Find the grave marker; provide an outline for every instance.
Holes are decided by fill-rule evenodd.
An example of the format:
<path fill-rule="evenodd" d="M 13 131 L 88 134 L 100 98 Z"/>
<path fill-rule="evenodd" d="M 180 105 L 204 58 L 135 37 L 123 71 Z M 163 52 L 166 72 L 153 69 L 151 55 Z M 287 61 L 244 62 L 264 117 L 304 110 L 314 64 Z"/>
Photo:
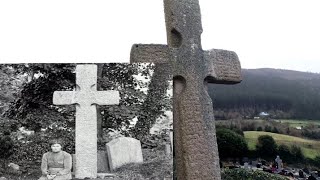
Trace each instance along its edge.
<path fill-rule="evenodd" d="M 97 65 L 77 65 L 76 70 L 76 87 L 75 91 L 55 91 L 53 95 L 53 104 L 58 105 L 69 105 L 76 104 L 75 148 L 75 177 L 80 179 L 87 178 L 97 178 L 97 112 L 96 105 L 110 105 L 119 104 L 119 99 L 120 99 L 118 91 L 97 91 Z"/>
<path fill-rule="evenodd" d="M 130 59 L 131 63 L 144 62 L 154 63 L 157 65 L 166 66 L 163 73 L 168 73 L 168 77 L 173 74 L 174 93 L 173 91 L 174 103 L 173 121 L 174 125 L 174 179 L 200 179 L 217 180 L 221 179 L 213 113 L 212 104 L 211 100 L 207 92 L 207 83 L 230 84 L 240 83 L 241 79 L 241 67 L 236 53 L 230 51 L 213 49 L 209 51 L 203 51 L 201 45 L 201 35 L 202 31 L 200 9 L 198 0 L 164 0 L 166 26 L 167 32 L 167 39 L 168 45 L 148 45 L 136 44 L 132 46 Z"/>
<path fill-rule="evenodd" d="M 142 153 L 141 144 L 139 140 L 133 138 L 127 137 L 120 137 L 113 140 L 106 144 L 108 157 L 109 165 L 111 171 L 112 171 L 126 164 L 135 163 L 142 163 L 143 161 L 143 157 Z"/>
<path fill-rule="evenodd" d="M 283 167 L 282 166 L 282 158 L 281 160 L 280 156 L 277 156 L 275 160 L 275 161 L 277 164 L 277 170 L 278 172 L 282 171 Z"/>

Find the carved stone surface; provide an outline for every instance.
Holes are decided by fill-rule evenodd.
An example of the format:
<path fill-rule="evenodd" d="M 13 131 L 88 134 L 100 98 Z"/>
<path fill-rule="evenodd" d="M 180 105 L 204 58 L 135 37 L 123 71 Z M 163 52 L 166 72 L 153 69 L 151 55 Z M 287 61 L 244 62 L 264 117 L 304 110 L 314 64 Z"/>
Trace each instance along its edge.
<path fill-rule="evenodd" d="M 75 145 L 76 151 L 75 162 L 75 178 L 97 178 L 97 112 L 96 105 L 110 105 L 119 104 L 120 95 L 118 91 L 97 91 L 97 85 L 96 87 L 97 77 L 97 65 L 77 65 L 76 70 L 76 91 L 55 91 L 53 95 L 53 104 L 58 105 L 67 105 L 76 104 L 76 110 Z"/>
<path fill-rule="evenodd" d="M 207 83 L 233 84 L 241 82 L 241 67 L 236 53 L 230 51 L 214 49 L 207 51 L 202 50 L 201 43 L 201 36 L 202 30 L 200 9 L 198 0 L 164 0 L 166 26 L 167 32 L 167 39 L 168 45 L 159 45 L 155 44 L 149 45 L 136 44 L 132 46 L 130 59 L 131 63 L 144 62 L 166 65 L 167 67 L 163 73 L 167 73 L 168 77 L 173 74 L 174 93 L 173 91 L 174 103 L 174 165 L 175 163 L 174 179 L 185 180 L 197 179 L 210 180 L 219 180 L 221 179 L 213 113 L 212 102 L 207 92 Z"/>

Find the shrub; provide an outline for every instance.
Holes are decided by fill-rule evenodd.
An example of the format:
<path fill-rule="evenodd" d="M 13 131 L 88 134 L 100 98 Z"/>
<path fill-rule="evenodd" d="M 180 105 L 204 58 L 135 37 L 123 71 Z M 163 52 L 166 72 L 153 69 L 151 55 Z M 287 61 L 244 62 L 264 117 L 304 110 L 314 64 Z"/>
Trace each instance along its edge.
<path fill-rule="evenodd" d="M 286 162 L 289 163 L 301 163 L 305 162 L 305 158 L 300 147 L 295 145 L 293 145 L 289 147 L 287 145 L 283 145 L 283 144 L 278 147 L 278 151 L 281 158 L 282 159 Z"/>
<path fill-rule="evenodd" d="M 218 128 L 216 134 L 217 132 L 217 141 L 219 153 L 219 155 L 221 158 L 232 157 L 241 157 L 246 154 L 247 150 L 248 152 L 248 147 L 247 143 L 244 138 L 244 137 L 231 130 L 227 129 L 222 129 Z"/>
<path fill-rule="evenodd" d="M 311 160 L 313 165 L 317 167 L 320 167 L 320 156 L 316 156 L 315 158 Z"/>
<path fill-rule="evenodd" d="M 257 129 L 257 131 L 263 131 L 263 129 L 260 125 Z"/>
<path fill-rule="evenodd" d="M 265 172 L 256 170 L 256 171 L 251 170 L 239 169 L 224 169 L 221 174 L 222 178 L 222 180 L 262 180 L 287 180 L 287 178 L 285 177 L 279 176 L 281 175 L 272 174 Z"/>
<path fill-rule="evenodd" d="M 233 127 L 235 128 L 231 128 L 229 129 L 236 133 L 244 137 L 244 135 L 243 131 L 239 128 Z"/>
<path fill-rule="evenodd" d="M 291 151 L 290 149 L 292 156 L 292 161 L 295 162 L 300 162 L 300 163 L 304 162 L 305 158 L 300 147 L 295 145 L 292 145 L 291 147 Z"/>
<path fill-rule="evenodd" d="M 242 130 L 245 131 L 254 131 L 256 129 L 255 126 L 256 123 L 254 122 L 244 122 L 242 125 Z"/>
<path fill-rule="evenodd" d="M 258 142 L 256 146 L 256 150 L 259 156 L 268 159 L 273 159 L 277 154 L 277 145 L 272 136 L 267 135 L 263 135 L 258 137 Z"/>
<path fill-rule="evenodd" d="M 2 161 L 1 164 L 3 169 L 6 169 L 7 161 L 7 160 L 13 153 L 13 148 L 14 144 L 13 141 L 10 136 L 10 132 L 6 131 L 5 131 L 1 137 L 0 135 L 0 160 Z"/>
<path fill-rule="evenodd" d="M 320 138 L 320 131 L 318 130 L 310 130 L 306 128 L 303 128 L 302 133 L 303 136 L 311 139 L 319 140 Z"/>
<path fill-rule="evenodd" d="M 13 141 L 10 136 L 10 132 L 6 131 L 7 132 L 4 132 L 2 137 L 0 137 L 0 159 L 6 159 L 10 156 L 11 156 L 13 152 L 12 153 L 13 147 Z"/>
<path fill-rule="evenodd" d="M 272 127 L 268 125 L 265 126 L 265 131 L 267 132 L 271 132 L 272 131 Z"/>
<path fill-rule="evenodd" d="M 272 132 L 275 133 L 279 133 L 279 130 L 275 127 L 273 127 Z"/>
<path fill-rule="evenodd" d="M 283 161 L 288 163 L 292 163 L 292 158 L 293 154 L 292 156 L 290 149 L 287 145 L 281 144 L 280 146 L 279 144 L 278 151 L 280 156 Z"/>

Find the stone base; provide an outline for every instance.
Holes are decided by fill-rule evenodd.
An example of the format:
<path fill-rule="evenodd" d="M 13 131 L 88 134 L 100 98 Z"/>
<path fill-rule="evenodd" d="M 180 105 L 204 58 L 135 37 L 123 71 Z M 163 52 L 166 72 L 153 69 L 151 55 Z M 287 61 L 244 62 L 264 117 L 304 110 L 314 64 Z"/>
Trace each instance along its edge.
<path fill-rule="evenodd" d="M 110 173 L 98 173 L 97 177 L 102 179 L 110 177 L 111 178 L 115 177 L 115 175 Z"/>
<path fill-rule="evenodd" d="M 98 173 L 104 173 L 111 172 L 109 166 L 108 160 L 107 153 L 106 151 L 101 151 L 99 150 L 97 154 L 98 158 L 97 156 L 98 163 L 97 161 L 98 165 Z"/>
<path fill-rule="evenodd" d="M 110 172 L 109 163 L 108 164 L 108 159 L 106 151 L 100 151 L 100 149 L 97 153 L 97 163 L 98 173 L 103 174 Z M 72 154 L 72 175 L 74 175 L 75 169 L 74 169 L 76 166 L 75 158 L 75 154 Z"/>

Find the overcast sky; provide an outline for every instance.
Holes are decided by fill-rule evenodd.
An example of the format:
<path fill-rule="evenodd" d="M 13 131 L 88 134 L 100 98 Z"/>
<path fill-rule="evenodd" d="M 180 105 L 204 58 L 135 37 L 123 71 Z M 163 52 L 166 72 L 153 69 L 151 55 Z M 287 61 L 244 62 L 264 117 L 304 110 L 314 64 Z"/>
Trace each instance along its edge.
<path fill-rule="evenodd" d="M 51 1 L 35 0 L 21 1 L 12 0 L 8 1 L 0 1 L 0 62 L 129 62 L 130 50 L 133 43 L 166 43 L 166 36 L 162 0 L 96 0 L 92 1 L 86 0 L 59 0 Z M 239 57 L 243 68 L 259 68 L 266 67 L 315 72 L 320 72 L 320 2 L 316 0 L 267 0 L 263 1 L 251 0 L 200 0 L 203 27 L 202 42 L 203 49 L 223 49 L 235 51 Z"/>

